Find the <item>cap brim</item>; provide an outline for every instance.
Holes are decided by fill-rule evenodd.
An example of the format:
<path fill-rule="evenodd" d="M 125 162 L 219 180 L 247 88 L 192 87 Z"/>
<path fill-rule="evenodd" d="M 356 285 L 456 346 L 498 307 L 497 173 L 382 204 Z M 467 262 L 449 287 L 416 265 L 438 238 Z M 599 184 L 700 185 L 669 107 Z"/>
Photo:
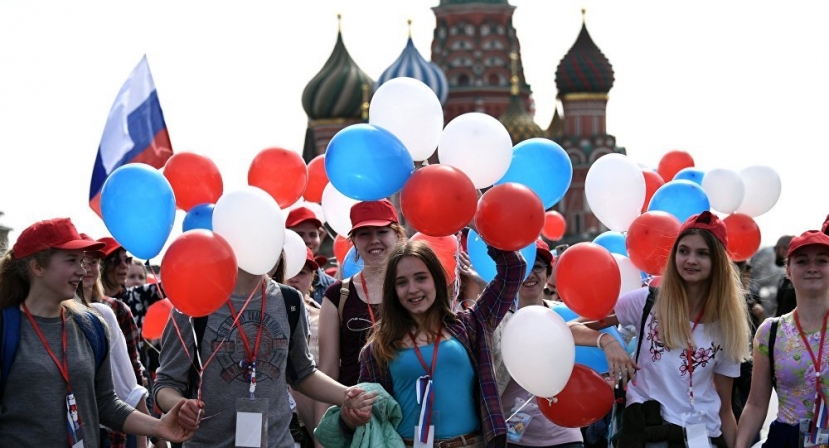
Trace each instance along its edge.
<path fill-rule="evenodd" d="M 53 246 L 55 249 L 64 250 L 81 250 L 89 252 L 94 252 L 99 251 L 104 248 L 105 244 L 100 242 L 90 241 L 81 239 L 67 242 L 59 245 Z"/>
<path fill-rule="evenodd" d="M 543 250 L 544 249 L 537 249 L 536 253 L 536 257 L 540 258 L 545 261 L 548 265 L 552 265 L 553 257 L 551 252 Z"/>
<path fill-rule="evenodd" d="M 356 230 L 360 228 L 367 227 L 383 227 L 391 225 L 395 221 L 385 220 L 367 220 L 359 223 L 353 226 L 349 233 L 350 234 Z"/>
<path fill-rule="evenodd" d="M 787 254 L 787 258 L 791 258 L 795 253 L 801 249 L 811 246 L 821 246 L 827 249 L 829 249 L 829 244 L 825 244 L 820 242 L 807 242 L 807 243 L 799 245 L 795 247 L 790 249 Z"/>
<path fill-rule="evenodd" d="M 315 271 L 319 269 L 319 265 L 313 260 L 306 260 L 305 266 L 309 266 Z"/>
<path fill-rule="evenodd" d="M 294 222 L 286 222 L 286 228 L 289 228 L 294 227 L 304 222 L 311 222 L 317 227 L 322 227 L 322 222 L 317 219 L 313 218 L 307 218 Z"/>

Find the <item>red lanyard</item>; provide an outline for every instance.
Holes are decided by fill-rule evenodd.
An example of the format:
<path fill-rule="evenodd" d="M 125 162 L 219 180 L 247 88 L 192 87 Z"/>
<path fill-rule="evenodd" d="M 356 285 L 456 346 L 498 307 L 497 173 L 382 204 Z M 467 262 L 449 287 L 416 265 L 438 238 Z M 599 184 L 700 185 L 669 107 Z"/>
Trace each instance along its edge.
<path fill-rule="evenodd" d="M 69 372 L 67 358 L 67 338 L 66 334 L 64 309 L 61 306 L 62 336 L 63 362 L 58 361 L 56 356 L 50 347 L 47 341 L 33 317 L 24 302 L 23 304 L 23 309 L 38 336 L 52 359 L 56 365 L 67 385 L 67 389 L 70 395 L 72 393 L 69 377 Z"/>
<path fill-rule="evenodd" d="M 250 345 L 247 337 L 238 318 L 232 303 L 229 299 L 227 304 L 243 342 L 247 357 L 246 361 L 249 364 L 255 364 L 260 344 L 265 312 L 266 294 L 266 286 L 263 281 L 262 286 L 260 322 L 253 351 L 251 351 Z"/>
<path fill-rule="evenodd" d="M 796 309 L 794 312 L 794 319 L 801 338 L 813 362 L 815 370 L 815 381 L 816 393 L 822 397 L 825 403 L 826 399 L 822 392 L 820 380 L 821 372 L 821 366 L 827 323 L 827 319 L 829 319 L 829 311 L 824 315 L 822 328 L 821 328 L 819 348 L 817 359 L 815 356 L 810 343 L 809 343 L 800 323 L 797 311 Z"/>
<path fill-rule="evenodd" d="M 423 368 L 430 378 L 434 378 L 434 374 L 437 361 L 437 358 L 440 341 L 442 337 L 442 326 L 437 335 L 434 343 L 434 347 L 431 368 L 426 364 L 421 352 L 417 344 L 416 338 L 410 331 L 408 332 L 410 337 L 416 354 Z"/>
<path fill-rule="evenodd" d="M 366 300 L 369 313 L 373 328 L 375 325 L 375 317 L 371 306 L 369 294 L 364 275 L 360 273 L 362 289 L 364 293 Z"/>
<path fill-rule="evenodd" d="M 687 366 L 687 370 L 689 374 L 689 399 L 692 409 L 694 405 L 693 374 L 694 368 L 694 356 L 693 358 L 694 350 L 690 340 L 689 341 L 688 349 L 686 353 Z M 691 335 L 691 339 L 693 339 L 693 332 L 697 327 L 703 316 L 705 309 L 703 308 L 699 313 L 694 322 L 692 328 Z"/>

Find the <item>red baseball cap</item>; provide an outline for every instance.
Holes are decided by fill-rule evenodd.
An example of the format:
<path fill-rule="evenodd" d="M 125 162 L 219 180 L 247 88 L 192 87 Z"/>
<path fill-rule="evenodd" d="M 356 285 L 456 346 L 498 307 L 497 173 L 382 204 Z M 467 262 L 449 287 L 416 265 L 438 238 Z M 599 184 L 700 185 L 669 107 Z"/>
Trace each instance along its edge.
<path fill-rule="evenodd" d="M 809 230 L 798 236 L 793 238 L 790 243 L 787 255 L 787 258 L 791 258 L 794 252 L 803 247 L 813 245 L 819 245 L 824 246 L 829 250 L 829 235 L 817 230 Z"/>
<path fill-rule="evenodd" d="M 101 250 L 87 250 L 86 252 L 92 253 L 100 258 L 105 258 L 105 253 Z M 85 240 L 87 241 L 96 242 L 95 240 L 88 235 L 84 233 L 80 233 L 80 237 Z"/>
<path fill-rule="evenodd" d="M 103 237 L 96 240 L 104 244 L 102 251 L 105 257 L 107 257 L 117 250 L 123 248 L 114 238 L 110 237 Z"/>
<path fill-rule="evenodd" d="M 291 228 L 296 226 L 305 221 L 311 221 L 317 228 L 322 227 L 322 223 L 311 209 L 304 207 L 299 207 L 290 211 L 286 221 L 286 228 Z"/>
<path fill-rule="evenodd" d="M 306 261 L 305 266 L 311 266 L 313 270 L 315 270 L 319 269 L 319 265 L 316 260 L 314 255 L 310 248 L 306 248 Z"/>
<path fill-rule="evenodd" d="M 352 206 L 350 214 L 352 225 L 349 235 L 357 229 L 362 227 L 373 226 L 381 227 L 390 225 L 390 224 L 399 222 L 397 212 L 393 204 L 386 199 L 376 201 L 370 201 L 360 202 Z"/>
<path fill-rule="evenodd" d="M 826 234 L 829 234 L 829 216 L 828 214 L 821 228 L 821 231 Z"/>
<path fill-rule="evenodd" d="M 55 218 L 55 219 L 40 221 L 22 231 L 13 248 L 13 255 L 15 259 L 21 259 L 41 251 L 49 249 L 94 251 L 102 248 L 103 244 L 83 239 L 79 234 L 69 218 Z"/>
<path fill-rule="evenodd" d="M 709 231 L 719 240 L 723 247 L 727 247 L 728 238 L 725 224 L 715 215 L 709 211 L 705 211 L 699 214 L 694 215 L 687 219 L 680 229 L 680 234 L 690 229 L 700 229 Z"/>
<path fill-rule="evenodd" d="M 553 265 L 553 256 L 551 252 L 547 243 L 542 240 L 543 239 L 538 238 L 535 243 L 536 249 L 536 257 L 542 259 L 549 265 Z"/>

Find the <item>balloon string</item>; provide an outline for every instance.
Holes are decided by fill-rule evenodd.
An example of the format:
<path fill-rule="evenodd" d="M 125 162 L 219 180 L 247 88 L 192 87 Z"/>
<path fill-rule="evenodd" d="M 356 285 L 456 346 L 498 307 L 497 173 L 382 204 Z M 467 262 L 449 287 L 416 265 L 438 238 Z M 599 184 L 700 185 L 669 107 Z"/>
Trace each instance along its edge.
<path fill-rule="evenodd" d="M 453 300 L 454 306 L 458 306 L 459 302 L 461 282 L 460 279 L 460 268 L 461 264 L 460 255 L 462 248 L 461 244 L 462 238 L 462 233 L 463 232 L 459 231 L 456 236 L 457 240 L 455 255 L 455 259 L 456 263 L 454 271 L 455 277 L 453 284 L 454 291 L 453 292 Z"/>
<path fill-rule="evenodd" d="M 521 411 L 525 407 L 535 398 L 535 395 L 530 395 L 530 396 L 515 412 L 506 419 L 506 422 L 510 420 Z"/>

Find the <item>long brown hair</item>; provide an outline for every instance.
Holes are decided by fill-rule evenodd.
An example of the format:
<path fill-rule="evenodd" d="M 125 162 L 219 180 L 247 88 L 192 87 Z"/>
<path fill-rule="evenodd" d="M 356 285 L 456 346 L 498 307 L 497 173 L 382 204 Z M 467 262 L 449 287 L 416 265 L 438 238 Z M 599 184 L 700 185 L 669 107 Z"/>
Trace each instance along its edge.
<path fill-rule="evenodd" d="M 418 324 L 401 304 L 396 291 L 397 266 L 404 257 L 414 257 L 420 259 L 426 266 L 434 281 L 436 293 L 435 301 L 427 312 L 423 326 L 429 341 L 441 329 L 443 320 L 453 320 L 457 318 L 452 309 L 446 274 L 437 256 L 428 244 L 422 241 L 408 241 L 396 245 L 390 253 L 386 268 L 383 286 L 383 300 L 377 327 L 366 344 L 372 344 L 373 356 L 380 366 L 385 366 L 403 346 L 402 342 L 411 328 L 418 328 Z"/>
<path fill-rule="evenodd" d="M 126 254 L 126 250 L 122 247 L 121 246 L 109 255 L 101 259 L 102 266 L 101 271 L 100 278 L 105 291 L 112 290 L 119 291 L 125 286 L 115 282 L 111 282 L 108 276 L 110 272 L 115 270 L 120 264 L 116 265 L 111 262 L 107 262 L 108 259 L 119 257 L 122 251 Z"/>
<path fill-rule="evenodd" d="M 687 285 L 678 272 L 676 265 L 676 254 L 680 241 L 686 236 L 695 234 L 701 236 L 708 247 L 711 260 L 711 273 L 708 279 L 704 302 L 703 323 L 714 323 L 716 329 L 723 338 L 725 354 L 731 361 L 741 361 L 749 357 L 749 333 L 748 318 L 739 273 L 730 260 L 722 244 L 710 231 L 699 229 L 688 229 L 680 234 L 673 245 L 667 265 L 664 271 L 655 306 L 655 311 L 660 327 L 660 337 L 667 348 L 687 348 L 687 341 L 693 341 L 691 334 L 688 297 L 686 291 Z"/>
<path fill-rule="evenodd" d="M 21 259 L 16 259 L 12 250 L 8 250 L 0 261 L 0 308 L 11 306 L 19 305 L 24 302 L 29 292 L 31 286 L 31 282 L 29 268 L 29 263 L 33 260 L 38 263 L 41 267 L 48 267 L 52 257 L 57 251 L 50 248 L 30 255 Z"/>

